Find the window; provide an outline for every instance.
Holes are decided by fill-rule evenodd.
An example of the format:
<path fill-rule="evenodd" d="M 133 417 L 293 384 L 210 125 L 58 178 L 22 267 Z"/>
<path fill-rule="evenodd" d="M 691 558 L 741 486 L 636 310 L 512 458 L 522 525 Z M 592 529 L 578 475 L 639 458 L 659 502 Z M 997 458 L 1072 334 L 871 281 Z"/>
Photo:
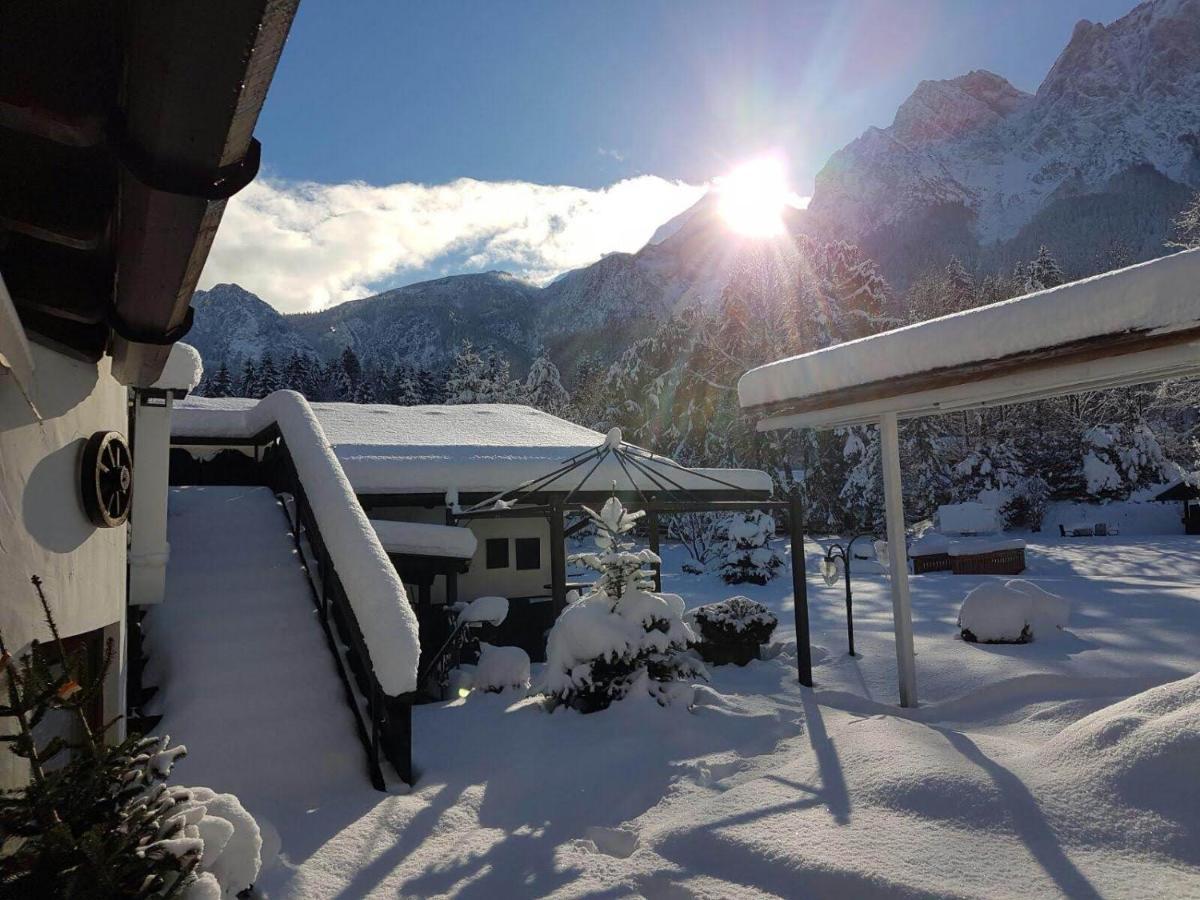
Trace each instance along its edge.
<path fill-rule="evenodd" d="M 492 538 L 486 540 L 486 565 L 488 569 L 509 568 L 509 543 L 507 538 Z"/>
<path fill-rule="evenodd" d="M 534 537 L 532 538 L 517 538 L 515 542 L 516 568 L 520 570 L 535 570 L 541 568 L 540 546 L 540 538 Z"/>

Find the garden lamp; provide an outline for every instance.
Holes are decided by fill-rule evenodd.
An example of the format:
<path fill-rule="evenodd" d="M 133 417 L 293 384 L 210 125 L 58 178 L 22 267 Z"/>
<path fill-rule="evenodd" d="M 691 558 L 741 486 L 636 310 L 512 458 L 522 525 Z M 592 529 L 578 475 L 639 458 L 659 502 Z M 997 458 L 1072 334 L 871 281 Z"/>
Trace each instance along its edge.
<path fill-rule="evenodd" d="M 845 546 L 835 543 L 829 546 L 821 563 L 821 575 L 827 585 L 832 586 L 838 581 L 838 564 L 839 560 L 845 576 L 845 598 L 847 621 L 848 651 L 851 656 L 855 656 L 852 603 L 851 566 L 853 544 L 861 538 L 874 538 L 873 534 L 863 533 L 854 536 Z"/>

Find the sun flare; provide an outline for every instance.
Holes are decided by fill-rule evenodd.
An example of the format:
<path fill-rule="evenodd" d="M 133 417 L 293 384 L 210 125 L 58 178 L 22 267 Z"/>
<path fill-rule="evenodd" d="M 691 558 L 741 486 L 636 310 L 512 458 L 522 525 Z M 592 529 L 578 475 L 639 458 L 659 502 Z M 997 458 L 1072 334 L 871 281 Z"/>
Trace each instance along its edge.
<path fill-rule="evenodd" d="M 783 215 L 786 208 L 799 205 L 798 199 L 789 189 L 785 163 L 778 157 L 766 156 L 743 163 L 726 176 L 717 180 L 720 214 L 732 231 L 744 236 L 762 238 L 782 235 L 786 230 Z"/>

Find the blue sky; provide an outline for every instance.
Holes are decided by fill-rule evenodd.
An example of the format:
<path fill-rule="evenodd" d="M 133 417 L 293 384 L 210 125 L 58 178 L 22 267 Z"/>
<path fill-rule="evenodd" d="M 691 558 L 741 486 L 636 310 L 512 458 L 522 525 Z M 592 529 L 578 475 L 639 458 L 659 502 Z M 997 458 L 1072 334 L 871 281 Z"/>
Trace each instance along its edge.
<path fill-rule="evenodd" d="M 257 130 L 264 147 L 264 189 L 234 202 L 203 284 L 235 279 L 284 310 L 312 308 L 425 277 L 495 267 L 540 280 L 613 249 L 635 250 L 656 224 L 693 202 L 704 183 L 763 151 L 785 154 L 794 189 L 804 195 L 829 155 L 871 125 L 886 125 L 920 79 L 953 77 L 975 68 L 991 69 L 1025 90 L 1035 90 L 1081 17 L 1108 23 L 1131 9 L 1134 0 L 844 0 L 840 2 L 656 2 L 454 2 L 303 0 Z M 337 262 L 336 273 L 300 257 L 304 250 Z M 523 191 L 496 188 L 497 181 L 525 184 Z M 534 186 L 568 186 L 576 192 L 540 191 Z M 356 256 L 343 245 L 362 244 Z"/>

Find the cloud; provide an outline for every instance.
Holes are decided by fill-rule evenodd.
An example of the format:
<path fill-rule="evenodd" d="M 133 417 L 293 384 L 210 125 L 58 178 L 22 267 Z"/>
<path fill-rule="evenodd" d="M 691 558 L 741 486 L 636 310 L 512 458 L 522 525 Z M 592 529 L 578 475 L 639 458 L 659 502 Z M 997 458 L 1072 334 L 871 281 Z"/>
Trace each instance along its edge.
<path fill-rule="evenodd" d="M 541 283 L 566 270 L 588 264 L 608 252 L 637 250 L 659 226 L 698 200 L 705 187 L 641 175 L 600 189 L 463 179 L 442 185 L 401 184 L 374 186 L 361 183 L 325 184 L 264 178 L 254 182 L 230 201 L 200 282 L 201 289 L 223 282 L 236 282 L 284 312 L 306 311 L 371 294 L 381 286 L 444 271 L 506 270 Z"/>

